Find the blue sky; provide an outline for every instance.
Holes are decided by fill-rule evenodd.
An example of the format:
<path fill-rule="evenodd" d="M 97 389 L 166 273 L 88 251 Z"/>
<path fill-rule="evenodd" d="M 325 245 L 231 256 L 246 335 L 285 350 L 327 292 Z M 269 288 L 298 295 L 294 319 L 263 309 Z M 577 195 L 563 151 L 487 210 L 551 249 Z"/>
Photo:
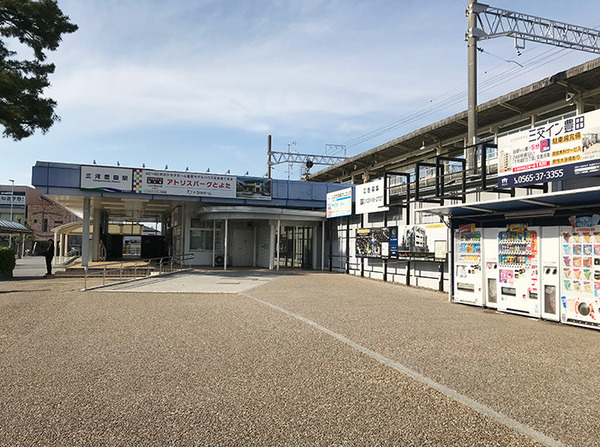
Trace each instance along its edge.
<path fill-rule="evenodd" d="M 48 131 L 18 142 L 2 138 L 1 184 L 12 178 L 19 184 L 31 184 L 31 167 L 38 161 L 104 164 L 161 169 L 223 172 L 263 176 L 266 172 L 267 135 L 273 136 L 273 150 L 286 151 L 289 143 L 296 142 L 292 149 L 301 153 L 324 154 L 325 144 L 346 144 L 349 157 L 466 109 L 466 0 L 415 2 L 404 1 L 306 0 L 301 1 L 130 0 L 59 0 L 59 6 L 81 29 L 65 38 L 58 50 L 48 56 L 58 66 L 47 95 L 58 101 L 58 113 L 63 119 Z M 594 54 L 563 50 L 530 42 L 518 57 L 512 39 L 502 38 L 480 43 L 486 53 L 479 53 L 480 103 L 594 58 Z M 497 0 L 493 6 L 590 27 L 600 26 L 596 1 L 562 2 L 533 1 Z M 275 166 L 272 176 L 287 179 L 287 165 Z M 300 176 L 296 168 L 291 178 Z"/>

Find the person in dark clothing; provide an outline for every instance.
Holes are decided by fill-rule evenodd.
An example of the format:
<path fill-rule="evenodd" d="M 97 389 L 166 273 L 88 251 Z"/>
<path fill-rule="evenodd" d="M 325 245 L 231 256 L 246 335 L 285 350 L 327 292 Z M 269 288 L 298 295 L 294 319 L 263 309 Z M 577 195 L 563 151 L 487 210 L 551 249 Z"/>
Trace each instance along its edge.
<path fill-rule="evenodd" d="M 45 259 L 46 261 L 46 265 L 47 271 L 46 276 L 51 276 L 52 274 L 52 260 L 54 256 L 54 244 L 53 239 L 49 239 L 49 243 L 47 248 L 44 252 Z"/>

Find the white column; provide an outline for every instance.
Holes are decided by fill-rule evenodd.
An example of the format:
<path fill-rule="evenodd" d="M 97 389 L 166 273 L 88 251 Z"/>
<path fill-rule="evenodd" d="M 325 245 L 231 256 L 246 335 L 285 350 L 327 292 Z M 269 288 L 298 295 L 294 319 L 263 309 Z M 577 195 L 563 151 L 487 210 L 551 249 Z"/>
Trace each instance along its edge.
<path fill-rule="evenodd" d="M 318 243 L 317 234 L 318 226 L 313 226 L 312 228 L 311 226 L 312 232 L 312 269 L 316 269 L 318 256 Z"/>
<path fill-rule="evenodd" d="M 92 244 L 91 251 L 92 257 L 92 261 L 98 261 L 99 257 L 100 228 L 101 226 L 101 209 L 96 209 L 96 207 L 93 211 L 93 223 Z"/>
<path fill-rule="evenodd" d="M 212 257 L 212 266 L 214 269 L 215 265 L 216 245 L 216 219 L 213 219 L 213 238 Z"/>
<path fill-rule="evenodd" d="M 280 264 L 280 240 L 281 224 L 280 219 L 278 219 L 277 226 L 277 238 L 276 243 L 277 259 L 277 263 L 276 270 L 279 270 Z"/>
<path fill-rule="evenodd" d="M 269 249 L 269 268 L 271 271 L 274 267 L 274 253 L 275 235 L 276 227 L 271 222 L 270 224 L 270 228 Z"/>
<path fill-rule="evenodd" d="M 256 225 L 254 225 L 253 230 L 254 230 L 253 241 L 253 267 L 256 267 L 257 265 L 257 229 Z"/>
<path fill-rule="evenodd" d="M 57 260 L 57 256 L 58 252 L 57 247 L 57 234 L 55 231 L 53 234 L 54 248 L 53 246 L 54 254 L 53 261 L 53 265 L 55 265 L 58 263 Z"/>
<path fill-rule="evenodd" d="M 326 220 L 324 220 L 321 225 L 322 229 L 322 235 L 321 254 L 321 268 L 322 272 L 324 270 L 325 256 L 325 230 Z"/>
<path fill-rule="evenodd" d="M 65 234 L 61 232 L 60 235 L 60 262 L 63 263 L 65 262 L 66 253 L 65 250 Z"/>
<path fill-rule="evenodd" d="M 90 251 L 90 239 L 89 241 L 90 233 L 90 197 L 84 197 L 83 210 L 82 238 L 81 254 L 82 256 L 82 266 L 87 267 L 89 263 Z"/>
<path fill-rule="evenodd" d="M 228 220 L 226 217 L 225 221 L 225 225 L 224 232 L 225 230 L 224 243 L 224 270 L 227 270 L 227 266 L 228 246 Z"/>

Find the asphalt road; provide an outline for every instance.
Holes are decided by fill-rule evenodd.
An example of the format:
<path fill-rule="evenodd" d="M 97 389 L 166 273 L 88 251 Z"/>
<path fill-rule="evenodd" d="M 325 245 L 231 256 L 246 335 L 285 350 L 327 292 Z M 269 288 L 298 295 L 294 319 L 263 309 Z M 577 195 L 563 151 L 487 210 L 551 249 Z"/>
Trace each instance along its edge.
<path fill-rule="evenodd" d="M 597 352 L 599 332 L 447 303 L 445 294 L 338 274 L 296 272 L 273 277 L 237 293 L 202 293 L 177 290 L 176 276 L 167 292 L 80 291 L 82 279 L 59 278 L 0 281 L 0 446 L 379 446 L 467 446 L 600 445 L 599 404 L 596 389 L 600 368 Z"/>

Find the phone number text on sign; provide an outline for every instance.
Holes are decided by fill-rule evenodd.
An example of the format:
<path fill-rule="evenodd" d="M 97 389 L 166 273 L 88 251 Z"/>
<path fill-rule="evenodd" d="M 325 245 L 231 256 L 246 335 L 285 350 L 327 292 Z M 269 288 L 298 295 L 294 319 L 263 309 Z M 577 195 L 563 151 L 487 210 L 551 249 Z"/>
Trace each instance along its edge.
<path fill-rule="evenodd" d="M 542 171 L 533 173 L 518 175 L 514 177 L 514 185 L 523 184 L 534 183 L 550 181 L 559 180 L 564 176 L 564 169 L 554 169 L 552 170 Z"/>

